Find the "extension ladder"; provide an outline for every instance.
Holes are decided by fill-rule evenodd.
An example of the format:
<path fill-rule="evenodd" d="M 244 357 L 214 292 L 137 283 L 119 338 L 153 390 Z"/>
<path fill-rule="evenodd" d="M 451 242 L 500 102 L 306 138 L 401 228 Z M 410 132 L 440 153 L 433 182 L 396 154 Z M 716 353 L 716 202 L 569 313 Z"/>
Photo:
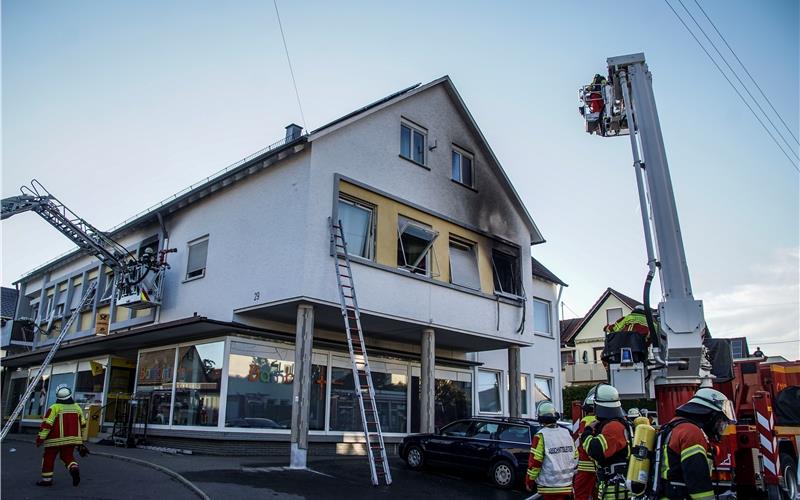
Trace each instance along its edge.
<path fill-rule="evenodd" d="M 45 370 L 50 364 L 64 338 L 74 322 L 80 315 L 80 313 L 94 297 L 97 286 L 96 280 L 89 284 L 88 288 L 74 313 L 70 315 L 69 319 L 63 326 L 60 333 L 35 376 L 31 379 L 17 406 L 11 415 L 0 433 L 0 441 L 5 438 L 12 426 L 23 410 L 28 400 L 34 392 L 36 386 L 41 379 Z"/>
<path fill-rule="evenodd" d="M 353 377 L 361 415 L 370 467 L 372 484 L 378 486 L 382 477 L 387 485 L 391 484 L 392 480 L 375 399 L 375 393 L 368 361 L 350 263 L 341 221 L 337 224 L 330 220 L 331 239 L 342 314 L 344 321 L 349 352 L 352 364 Z"/>

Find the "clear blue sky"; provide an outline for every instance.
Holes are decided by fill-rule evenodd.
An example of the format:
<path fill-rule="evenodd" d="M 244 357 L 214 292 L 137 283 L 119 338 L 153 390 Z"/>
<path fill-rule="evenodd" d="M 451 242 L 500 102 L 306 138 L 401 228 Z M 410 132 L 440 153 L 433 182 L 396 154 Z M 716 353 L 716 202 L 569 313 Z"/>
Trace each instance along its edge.
<path fill-rule="evenodd" d="M 800 218 L 799 177 L 662 0 L 615 2 L 613 10 L 592 2 L 283 2 L 278 2 L 308 128 L 313 128 L 408 85 L 449 73 L 548 242 L 533 249 L 534 255 L 571 286 L 564 291 L 565 317 L 583 315 L 607 286 L 638 298 L 647 268 L 628 140 L 587 137 L 577 111 L 576 88 L 604 67 L 606 57 L 645 51 L 653 78 L 695 295 L 705 301 L 710 330 L 720 336 L 746 335 L 766 352 L 798 357 L 798 343 L 765 344 L 798 339 Z M 7 1 L 2 1 L 2 196 L 9 196 L 35 176 L 70 207 L 100 228 L 107 228 L 234 161 L 282 137 L 284 125 L 301 121 L 272 2 L 136 1 Z M 800 16 L 796 0 L 744 1 L 699 0 L 798 137 Z M 72 247 L 65 237 L 28 213 L 3 222 L 2 283 L 7 286 L 25 272 Z M 682 0 L 699 20 L 704 20 L 694 0 Z M 679 0 L 669 0 L 684 15 Z"/>

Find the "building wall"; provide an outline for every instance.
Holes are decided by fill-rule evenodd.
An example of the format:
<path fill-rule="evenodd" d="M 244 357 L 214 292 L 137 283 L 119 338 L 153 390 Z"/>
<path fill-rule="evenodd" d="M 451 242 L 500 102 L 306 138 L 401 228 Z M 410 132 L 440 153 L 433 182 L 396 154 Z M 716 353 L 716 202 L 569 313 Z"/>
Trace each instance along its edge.
<path fill-rule="evenodd" d="M 614 295 L 610 295 L 601 305 L 593 316 L 588 321 L 574 339 L 576 350 L 575 363 L 583 363 L 584 352 L 587 352 L 589 362 L 600 362 L 599 358 L 595 359 L 595 350 L 603 348 L 605 334 L 603 329 L 607 324 L 607 316 L 606 311 L 610 309 L 621 308 L 623 316 L 630 313 L 633 310 L 614 296 Z"/>

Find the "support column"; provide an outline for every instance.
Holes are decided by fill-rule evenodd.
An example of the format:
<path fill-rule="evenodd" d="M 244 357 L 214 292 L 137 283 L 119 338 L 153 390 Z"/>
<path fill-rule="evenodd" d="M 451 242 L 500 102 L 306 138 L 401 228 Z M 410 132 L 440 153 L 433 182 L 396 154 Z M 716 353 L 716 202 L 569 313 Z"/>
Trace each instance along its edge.
<path fill-rule="evenodd" d="M 312 305 L 300 304 L 297 309 L 293 395 L 291 432 L 290 469 L 305 469 L 307 462 L 310 394 L 313 332 L 314 328 L 314 309 Z"/>
<path fill-rule="evenodd" d="M 422 332 L 421 347 L 421 365 L 420 388 L 420 433 L 429 433 L 434 432 L 435 426 L 435 403 L 434 405 L 435 393 L 434 385 L 435 377 L 435 333 L 433 329 L 424 329 Z"/>
<path fill-rule="evenodd" d="M 512 346 L 508 348 L 508 366 L 509 388 L 509 416 L 515 418 L 521 418 L 521 389 L 520 385 L 521 375 L 521 352 L 519 346 Z"/>

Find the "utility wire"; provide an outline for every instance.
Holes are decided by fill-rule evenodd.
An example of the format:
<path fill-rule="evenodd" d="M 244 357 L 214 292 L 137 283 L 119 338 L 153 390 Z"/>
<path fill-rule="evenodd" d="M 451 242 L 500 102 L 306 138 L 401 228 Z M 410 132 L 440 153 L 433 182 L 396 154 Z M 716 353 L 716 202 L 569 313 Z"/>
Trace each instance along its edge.
<path fill-rule="evenodd" d="M 799 145 L 800 141 L 783 119 L 779 112 L 775 108 L 769 99 L 733 49 L 697 0 L 694 0 L 700 10 L 733 55 L 756 87 L 789 133 Z"/>
<path fill-rule="evenodd" d="M 697 27 L 731 72 L 750 97 L 778 135 L 797 160 L 800 160 L 800 156 L 794 151 L 794 147 L 787 141 L 781 133 L 757 100 L 753 95 L 737 73 L 728 62 L 716 45 L 707 34 L 692 13 L 688 9 L 682 0 L 678 0 L 678 1 Z"/>
<path fill-rule="evenodd" d="M 748 108 L 767 133 L 790 162 L 792 166 L 796 171 L 800 172 L 800 168 L 795 163 L 792 159 L 785 151 L 753 109 L 744 98 L 741 93 L 731 81 L 716 61 L 677 12 L 667 0 L 664 1 L 675 15 L 684 27 L 705 53 L 720 72 L 742 101 Z"/>
<path fill-rule="evenodd" d="M 273 0 L 274 4 L 285 51 L 295 92 L 298 105 L 303 123 L 304 129 L 308 130 L 306 123 L 295 77 L 286 41 L 285 36 L 280 17 L 277 4 L 277 0 Z"/>

